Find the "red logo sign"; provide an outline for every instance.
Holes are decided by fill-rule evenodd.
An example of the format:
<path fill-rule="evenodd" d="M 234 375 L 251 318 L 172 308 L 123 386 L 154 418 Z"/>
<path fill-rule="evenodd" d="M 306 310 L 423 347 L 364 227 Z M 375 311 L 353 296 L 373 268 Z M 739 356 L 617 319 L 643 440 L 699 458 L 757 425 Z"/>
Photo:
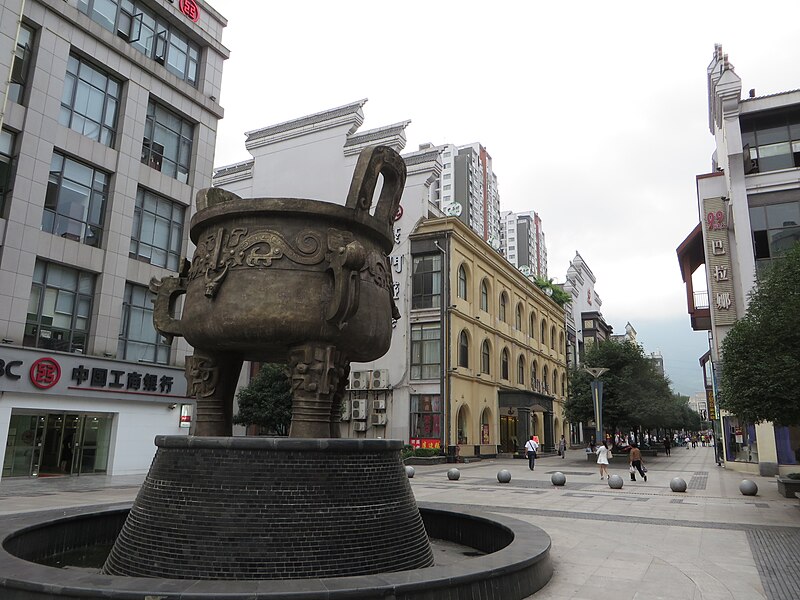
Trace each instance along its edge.
<path fill-rule="evenodd" d="M 193 22 L 197 22 L 199 18 L 199 8 L 194 0 L 180 0 L 179 5 L 181 12 L 193 21 Z"/>
<path fill-rule="evenodd" d="M 403 207 L 400 205 L 398 205 L 398 208 L 396 213 L 393 220 L 398 221 L 403 215 Z"/>
<path fill-rule="evenodd" d="M 41 389 L 47 389 L 52 387 L 59 381 L 61 374 L 60 366 L 53 358 L 42 358 L 35 361 L 30 368 L 30 378 L 32 383 L 37 387 Z"/>

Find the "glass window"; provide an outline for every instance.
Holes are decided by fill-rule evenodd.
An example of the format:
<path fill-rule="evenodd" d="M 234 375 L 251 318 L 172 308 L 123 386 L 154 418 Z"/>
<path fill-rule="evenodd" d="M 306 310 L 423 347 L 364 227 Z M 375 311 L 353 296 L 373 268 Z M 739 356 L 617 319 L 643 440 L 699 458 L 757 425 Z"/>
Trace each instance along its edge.
<path fill-rule="evenodd" d="M 529 329 L 530 337 L 534 339 L 535 339 L 536 321 L 536 317 L 535 312 L 532 312 L 529 319 Z"/>
<path fill-rule="evenodd" d="M 182 205 L 140 188 L 137 193 L 130 247 L 129 256 L 177 272 L 181 253 L 185 209 Z"/>
<path fill-rule="evenodd" d="M 544 318 L 543 318 L 540 323 L 540 340 L 542 344 L 546 344 L 546 323 Z"/>
<path fill-rule="evenodd" d="M 481 349 L 481 373 L 490 374 L 490 352 L 488 340 L 484 340 Z"/>
<path fill-rule="evenodd" d="M 79 57 L 71 55 L 68 60 L 59 120 L 61 124 L 107 146 L 111 147 L 114 143 L 121 88 L 120 82 Z"/>
<path fill-rule="evenodd" d="M 438 395 L 411 395 L 410 399 L 411 411 L 411 426 L 410 437 L 425 439 L 441 439 L 443 418 L 441 397 Z"/>
<path fill-rule="evenodd" d="M 460 265 L 458 272 L 458 297 L 462 299 L 467 300 L 467 278 L 465 269 L 463 265 Z"/>
<path fill-rule="evenodd" d="M 0 217 L 5 216 L 5 209 L 6 199 L 9 195 L 13 184 L 13 175 L 15 144 L 15 138 L 14 134 L 4 129 L 0 130 Z"/>
<path fill-rule="evenodd" d="M 515 323 L 515 327 L 518 331 L 522 331 L 522 318 L 523 312 L 522 305 L 518 303 L 516 310 Z"/>
<path fill-rule="evenodd" d="M 428 255 L 413 257 L 412 294 L 412 309 L 431 308 L 439 308 L 441 300 L 441 255 L 439 253 Z"/>
<path fill-rule="evenodd" d="M 459 337 L 459 343 L 458 366 L 468 368 L 469 366 L 469 341 L 467 332 L 465 330 L 461 330 Z"/>
<path fill-rule="evenodd" d="M 488 285 L 485 279 L 481 283 L 480 295 L 481 293 L 480 302 L 480 309 L 487 313 L 489 309 L 488 304 Z"/>
<path fill-rule="evenodd" d="M 33 44 L 34 34 L 33 30 L 24 24 L 20 24 L 18 37 L 14 55 L 11 75 L 8 90 L 8 99 L 19 104 L 23 104 L 33 51 Z"/>
<path fill-rule="evenodd" d="M 439 323 L 429 323 L 427 324 L 413 324 L 411 331 L 411 379 L 415 380 L 426 379 L 438 379 L 440 375 L 441 346 L 440 327 Z"/>
<path fill-rule="evenodd" d="M 537 361 L 533 361 L 531 367 L 531 389 L 538 391 L 539 389 L 539 380 L 537 379 L 538 373 L 538 365 Z"/>
<path fill-rule="evenodd" d="M 754 255 L 757 261 L 757 273 L 762 274 L 765 267 L 769 265 L 770 261 L 783 255 L 800 239 L 800 201 L 797 201 L 750 208 L 751 227 L 753 232 Z"/>
<path fill-rule="evenodd" d="M 550 336 L 550 345 L 551 349 L 555 349 L 556 333 L 555 327 L 551 325 Z"/>
<path fill-rule="evenodd" d="M 168 364 L 170 347 L 156 331 L 153 322 L 153 310 L 155 294 L 151 293 L 147 287 L 126 283 L 121 324 L 118 345 L 117 358 L 125 360 Z"/>
<path fill-rule="evenodd" d="M 34 275 L 27 314 L 23 345 L 65 352 L 85 352 L 90 320 L 95 277 L 90 274 L 52 263 L 37 260 Z"/>
<path fill-rule="evenodd" d="M 78 0 L 78 8 L 93 20 L 129 43 L 138 51 L 166 67 L 172 73 L 197 88 L 200 47 L 189 40 L 186 35 L 166 22 L 159 19 L 144 4 L 130 0 Z"/>
<path fill-rule="evenodd" d="M 542 391 L 549 394 L 548 383 L 548 368 L 545 364 L 542 368 L 542 380 L 541 378 Z"/>
<path fill-rule="evenodd" d="M 142 151 L 141 162 L 146 164 L 168 176 L 187 184 L 192 151 L 194 127 L 191 123 L 183 119 L 173 112 L 150 100 L 148 107 Z"/>
<path fill-rule="evenodd" d="M 53 153 L 42 221 L 42 230 L 47 232 L 92 246 L 99 247 L 101 242 L 103 227 L 104 211 L 108 193 L 109 175 L 92 167 L 57 153 Z"/>
<path fill-rule="evenodd" d="M 525 381 L 524 369 L 525 367 L 524 357 L 521 355 L 518 360 L 518 364 L 517 381 L 518 384 L 524 385 Z"/>
<path fill-rule="evenodd" d="M 507 380 L 509 379 L 509 354 L 508 349 L 504 348 L 501 354 L 501 378 Z"/>
<path fill-rule="evenodd" d="M 499 301 L 499 318 L 501 322 L 506 322 L 506 312 L 507 298 L 505 293 L 501 293 Z"/>
<path fill-rule="evenodd" d="M 774 170 L 800 167 L 800 112 L 796 109 L 774 111 L 770 113 L 761 113 L 749 118 L 743 118 L 741 122 L 743 145 L 749 146 L 750 159 L 754 161 L 754 167 L 749 173 L 765 172 Z"/>

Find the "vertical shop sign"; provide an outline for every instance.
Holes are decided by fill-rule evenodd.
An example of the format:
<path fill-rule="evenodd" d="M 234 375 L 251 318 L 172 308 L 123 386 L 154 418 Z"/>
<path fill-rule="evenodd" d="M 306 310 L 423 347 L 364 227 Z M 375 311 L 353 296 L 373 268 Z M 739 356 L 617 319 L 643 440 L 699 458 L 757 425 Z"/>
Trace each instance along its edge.
<path fill-rule="evenodd" d="M 704 199 L 703 204 L 705 232 L 705 236 L 707 247 L 707 269 L 711 276 L 709 281 L 712 316 L 715 325 L 733 325 L 736 320 L 736 308 L 730 256 L 727 211 L 726 202 L 720 197 Z"/>

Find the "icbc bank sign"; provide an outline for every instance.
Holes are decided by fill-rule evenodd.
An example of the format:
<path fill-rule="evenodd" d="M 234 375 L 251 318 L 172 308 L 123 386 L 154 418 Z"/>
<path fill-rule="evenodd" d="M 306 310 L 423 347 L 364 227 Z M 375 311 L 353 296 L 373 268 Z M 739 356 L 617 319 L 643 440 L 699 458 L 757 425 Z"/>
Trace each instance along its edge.
<path fill-rule="evenodd" d="M 31 391 L 31 386 L 40 392 L 84 396 L 88 392 L 104 395 L 125 394 L 174 397 L 186 397 L 185 379 L 180 370 L 153 364 L 134 364 L 117 361 L 103 361 L 80 355 L 37 356 L 26 349 L 17 349 L 10 355 L 0 356 L 0 391 Z"/>

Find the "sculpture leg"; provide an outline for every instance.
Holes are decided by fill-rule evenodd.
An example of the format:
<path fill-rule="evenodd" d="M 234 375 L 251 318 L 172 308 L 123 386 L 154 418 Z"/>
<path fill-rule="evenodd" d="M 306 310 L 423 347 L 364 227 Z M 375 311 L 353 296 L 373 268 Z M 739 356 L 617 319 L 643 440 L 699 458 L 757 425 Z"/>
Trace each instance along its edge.
<path fill-rule="evenodd" d="M 332 345 L 317 343 L 309 343 L 292 348 L 290 352 L 289 367 L 292 389 L 292 420 L 289 433 L 289 437 L 314 438 L 326 438 L 332 435 L 332 414 L 335 394 L 346 364 L 340 352 Z"/>
<path fill-rule="evenodd" d="M 220 353 L 208 353 L 196 351 L 194 355 L 187 357 L 185 369 L 190 396 L 196 398 L 197 406 L 191 433 L 196 436 L 230 436 L 232 432 L 232 422 L 233 400 L 243 360 L 240 356 Z"/>
<path fill-rule="evenodd" d="M 332 399 L 330 421 L 330 438 L 340 438 L 340 425 L 342 414 L 342 405 L 349 379 L 350 367 L 348 362 L 342 362 L 340 366 L 337 368 L 338 380 Z"/>

